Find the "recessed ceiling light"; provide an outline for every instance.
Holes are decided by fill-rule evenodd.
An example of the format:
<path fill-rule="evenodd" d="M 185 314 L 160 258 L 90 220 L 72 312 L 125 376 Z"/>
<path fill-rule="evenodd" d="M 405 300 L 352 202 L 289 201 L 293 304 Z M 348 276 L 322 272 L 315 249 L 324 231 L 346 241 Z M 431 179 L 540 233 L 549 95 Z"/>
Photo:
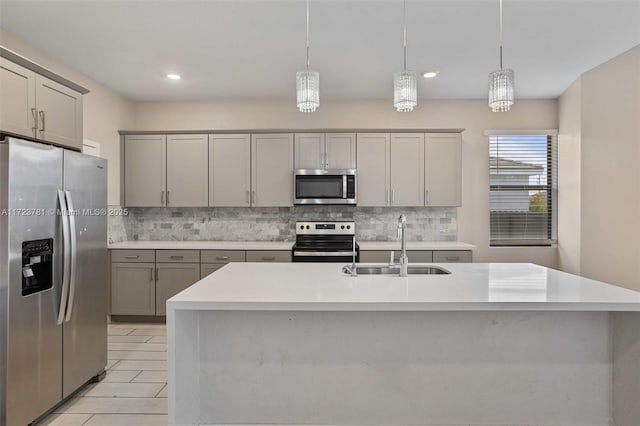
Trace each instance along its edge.
<path fill-rule="evenodd" d="M 180 75 L 171 73 L 172 74 L 167 74 L 166 77 L 171 80 L 180 80 L 181 78 L 181 76 Z"/>
<path fill-rule="evenodd" d="M 437 76 L 439 72 L 437 71 L 426 71 L 428 72 L 424 72 L 423 75 L 424 78 L 433 78 Z"/>

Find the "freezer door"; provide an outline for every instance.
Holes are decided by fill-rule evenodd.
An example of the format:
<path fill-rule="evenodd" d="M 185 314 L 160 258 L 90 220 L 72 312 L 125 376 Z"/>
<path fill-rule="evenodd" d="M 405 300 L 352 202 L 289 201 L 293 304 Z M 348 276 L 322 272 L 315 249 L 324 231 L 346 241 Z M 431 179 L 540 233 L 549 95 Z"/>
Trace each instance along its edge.
<path fill-rule="evenodd" d="M 0 261 L 6 262 L 0 282 L 4 285 L 0 299 L 1 317 L 7 321 L 0 321 L 3 326 L 1 347 L 3 363 L 2 398 L 3 408 L 0 423 L 8 425 L 27 425 L 59 402 L 62 396 L 62 326 L 57 325 L 60 303 L 62 247 L 59 243 L 60 217 L 55 214 L 58 204 L 58 190 L 62 188 L 62 150 L 50 146 L 12 139 L 0 148 L 4 150 L 3 161 L 0 165 L 0 175 L 7 178 L 0 181 L 5 187 L 0 191 L 5 197 L 1 203 L 6 207 L 1 223 L 0 234 L 8 256 Z M 52 251 L 52 255 L 40 256 L 35 253 Z M 45 257 L 49 257 L 50 266 L 44 266 Z M 47 241 L 53 244 L 46 248 Z"/>
<path fill-rule="evenodd" d="M 107 161 L 100 158 L 64 150 L 64 186 L 68 207 L 74 211 L 70 217 L 72 262 L 71 269 L 72 275 L 63 333 L 63 397 L 67 397 L 86 382 L 103 371 L 107 362 L 107 273 L 108 268 L 107 245 Z"/>

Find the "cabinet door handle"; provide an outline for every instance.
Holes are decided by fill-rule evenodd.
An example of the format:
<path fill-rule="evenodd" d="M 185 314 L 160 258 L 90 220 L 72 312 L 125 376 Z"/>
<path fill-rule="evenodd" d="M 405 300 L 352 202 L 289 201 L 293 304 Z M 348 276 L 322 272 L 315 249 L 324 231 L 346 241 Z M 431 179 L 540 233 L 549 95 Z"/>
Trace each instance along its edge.
<path fill-rule="evenodd" d="M 252 202 L 254 206 L 257 204 L 257 196 L 256 191 L 252 191 Z"/>
<path fill-rule="evenodd" d="M 34 136 L 37 136 L 38 122 L 38 113 L 36 108 L 31 108 L 32 118 L 33 122 L 32 131 L 34 132 Z"/>
<path fill-rule="evenodd" d="M 389 205 L 390 204 L 390 200 L 389 191 L 390 190 L 386 189 L 385 194 L 385 205 Z"/>
<path fill-rule="evenodd" d="M 156 267 L 155 270 L 155 280 L 159 280 L 160 279 L 159 276 L 159 268 Z"/>
<path fill-rule="evenodd" d="M 455 261 L 460 260 L 460 257 L 458 256 L 446 256 L 446 260 L 451 261 Z"/>
<path fill-rule="evenodd" d="M 216 256 L 216 260 L 221 260 L 225 261 L 230 259 L 230 257 L 228 256 Z"/>
<path fill-rule="evenodd" d="M 164 190 L 161 190 L 161 206 L 164 206 Z"/>
<path fill-rule="evenodd" d="M 127 255 L 126 254 L 125 259 L 138 259 L 139 257 L 139 255 Z"/>
<path fill-rule="evenodd" d="M 251 203 L 251 199 L 250 196 L 251 198 L 250 192 L 248 189 L 246 192 L 246 200 L 247 204 L 250 204 Z"/>
<path fill-rule="evenodd" d="M 261 259 L 265 261 L 272 261 L 276 260 L 276 257 L 274 256 L 262 256 L 262 258 Z"/>
<path fill-rule="evenodd" d="M 391 205 L 395 204 L 395 192 L 393 188 L 391 191 L 391 203 L 390 203 Z"/>
<path fill-rule="evenodd" d="M 154 273 L 154 269 L 156 268 L 151 267 L 150 270 L 150 280 L 151 282 L 155 281 Z"/>
<path fill-rule="evenodd" d="M 329 169 L 329 163 L 328 152 L 325 152 L 324 157 L 325 155 L 325 168 Z"/>
<path fill-rule="evenodd" d="M 425 190 L 425 204 L 429 204 L 429 190 Z"/>
<path fill-rule="evenodd" d="M 184 258 L 184 256 L 182 255 L 174 255 L 170 256 L 170 259 L 175 260 L 183 260 Z"/>
<path fill-rule="evenodd" d="M 41 110 L 39 112 L 40 121 L 39 119 L 41 125 L 40 132 L 43 133 L 45 132 L 45 111 Z"/>
<path fill-rule="evenodd" d="M 167 190 L 166 203 L 168 207 L 170 204 L 170 190 Z"/>

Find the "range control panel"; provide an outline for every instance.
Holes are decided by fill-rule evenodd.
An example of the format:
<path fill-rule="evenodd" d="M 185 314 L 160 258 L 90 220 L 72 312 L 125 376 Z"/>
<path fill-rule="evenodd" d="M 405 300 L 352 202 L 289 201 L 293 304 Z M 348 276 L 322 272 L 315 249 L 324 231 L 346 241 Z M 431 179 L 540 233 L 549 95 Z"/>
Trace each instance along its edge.
<path fill-rule="evenodd" d="M 339 221 L 335 222 L 296 222 L 296 235 L 355 235 L 355 222 L 346 222 Z"/>

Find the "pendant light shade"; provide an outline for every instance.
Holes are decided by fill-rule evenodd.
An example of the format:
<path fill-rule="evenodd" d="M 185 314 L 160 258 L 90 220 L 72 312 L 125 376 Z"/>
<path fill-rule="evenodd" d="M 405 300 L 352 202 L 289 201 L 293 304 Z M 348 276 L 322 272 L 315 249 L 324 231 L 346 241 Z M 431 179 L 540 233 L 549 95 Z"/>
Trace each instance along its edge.
<path fill-rule="evenodd" d="M 491 108 L 493 112 L 504 112 L 509 111 L 514 102 L 514 71 L 511 69 L 499 69 L 489 74 L 489 99 L 488 104 Z"/>
<path fill-rule="evenodd" d="M 503 69 L 502 56 L 503 56 L 502 37 L 502 0 L 499 0 L 499 62 L 500 68 L 494 71 L 489 74 L 489 87 L 488 106 L 495 112 L 504 112 L 509 111 L 514 102 L 514 71 L 511 69 Z"/>
<path fill-rule="evenodd" d="M 407 43 L 406 30 L 406 0 L 403 0 L 403 71 L 394 73 L 394 106 L 398 112 L 411 112 L 417 104 L 417 74 L 412 71 L 407 71 L 406 64 L 406 47 Z"/>
<path fill-rule="evenodd" d="M 315 71 L 308 70 L 304 71 L 300 71 L 296 73 L 297 105 L 300 112 L 313 112 L 320 106 L 319 95 L 319 72 Z"/>
<path fill-rule="evenodd" d="M 309 0 L 307 0 L 306 5 L 306 70 L 297 72 L 296 75 L 296 83 L 297 105 L 300 112 L 313 112 L 320 106 L 319 93 L 319 72 L 310 70 L 309 67 L 310 62 L 309 55 Z"/>
<path fill-rule="evenodd" d="M 411 112 L 417 104 L 417 76 L 415 72 L 405 70 L 394 74 L 394 106 L 398 112 Z"/>

